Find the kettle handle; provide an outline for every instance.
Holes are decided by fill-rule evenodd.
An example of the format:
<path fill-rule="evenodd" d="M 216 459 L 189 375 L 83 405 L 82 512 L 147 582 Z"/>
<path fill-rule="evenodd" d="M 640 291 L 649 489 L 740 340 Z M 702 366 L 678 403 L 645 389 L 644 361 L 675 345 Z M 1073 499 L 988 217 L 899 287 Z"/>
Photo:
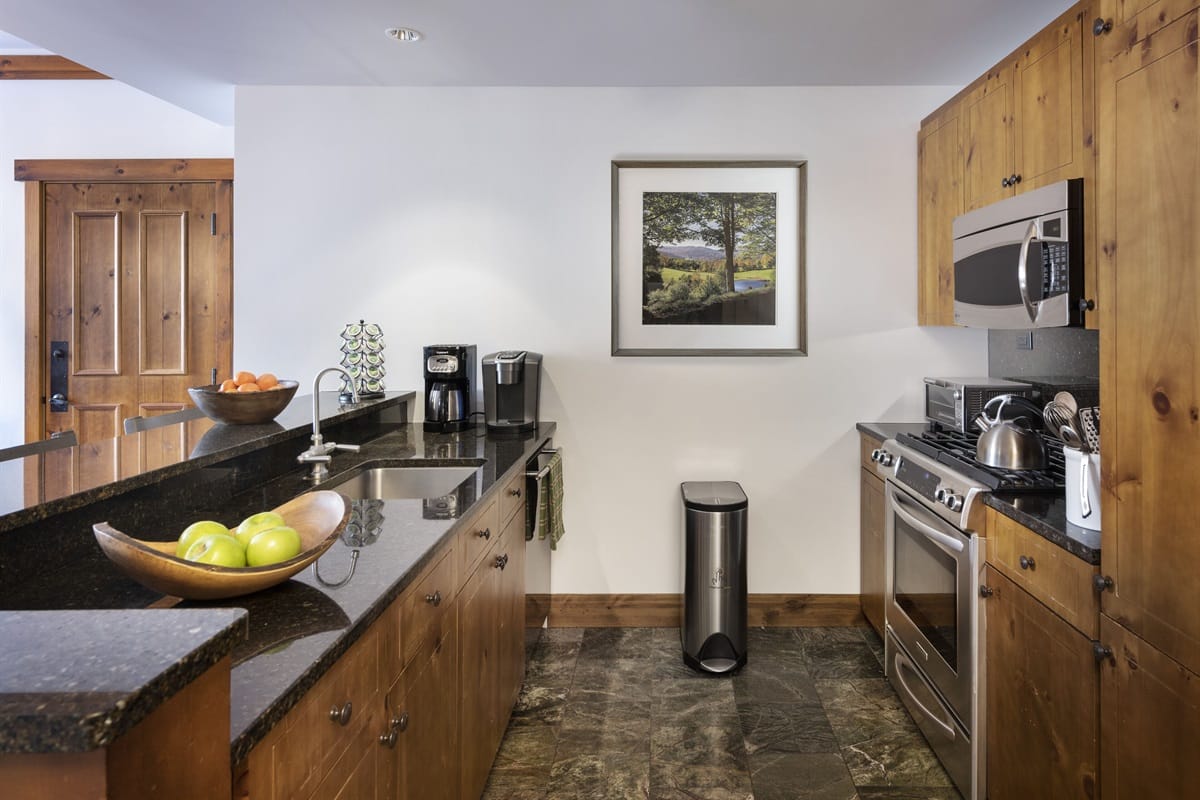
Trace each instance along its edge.
<path fill-rule="evenodd" d="M 992 398 L 985 404 L 981 413 L 989 426 L 996 424 L 1001 420 L 1003 408 L 1010 401 L 1012 396 L 1008 394 L 1002 394 Z M 990 408 L 998 403 L 997 407 L 993 418 L 989 418 L 987 414 Z"/>

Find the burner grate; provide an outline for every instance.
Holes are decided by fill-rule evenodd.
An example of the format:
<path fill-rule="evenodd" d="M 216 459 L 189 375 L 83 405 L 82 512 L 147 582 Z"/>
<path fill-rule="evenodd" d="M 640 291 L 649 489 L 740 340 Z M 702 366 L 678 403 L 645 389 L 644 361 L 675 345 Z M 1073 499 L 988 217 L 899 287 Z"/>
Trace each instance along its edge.
<path fill-rule="evenodd" d="M 1044 435 L 1049 464 L 1046 470 L 1004 470 L 980 464 L 976 459 L 977 435 L 946 429 L 930 429 L 918 435 L 901 434 L 897 437 L 902 443 L 964 475 L 987 486 L 994 491 L 1040 493 L 1063 489 L 1065 485 L 1065 467 L 1061 441 Z"/>

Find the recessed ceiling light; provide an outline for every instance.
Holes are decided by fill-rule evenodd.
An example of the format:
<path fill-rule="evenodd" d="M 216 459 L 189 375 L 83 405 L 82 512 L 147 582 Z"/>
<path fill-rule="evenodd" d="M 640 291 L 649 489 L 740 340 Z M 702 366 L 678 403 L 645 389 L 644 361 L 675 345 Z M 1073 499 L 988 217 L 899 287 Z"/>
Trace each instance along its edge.
<path fill-rule="evenodd" d="M 415 29 L 399 27 L 393 27 L 385 30 L 387 36 L 400 42 L 415 42 L 423 39 L 423 34 Z"/>

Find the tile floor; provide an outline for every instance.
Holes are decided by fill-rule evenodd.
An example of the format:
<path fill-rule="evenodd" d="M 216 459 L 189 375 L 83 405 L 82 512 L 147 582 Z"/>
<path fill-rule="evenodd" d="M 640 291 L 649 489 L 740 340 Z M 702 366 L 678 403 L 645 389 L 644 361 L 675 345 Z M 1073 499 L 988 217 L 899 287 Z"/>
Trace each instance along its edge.
<path fill-rule="evenodd" d="M 883 676 L 881 642 L 866 628 L 763 628 L 750 631 L 747 666 L 731 678 L 699 675 L 682 664 L 677 628 L 546 629 L 530 647 L 526 681 L 484 793 L 485 800 L 631 800 L 635 798 L 697 800 L 960 800 L 946 775 Z"/>

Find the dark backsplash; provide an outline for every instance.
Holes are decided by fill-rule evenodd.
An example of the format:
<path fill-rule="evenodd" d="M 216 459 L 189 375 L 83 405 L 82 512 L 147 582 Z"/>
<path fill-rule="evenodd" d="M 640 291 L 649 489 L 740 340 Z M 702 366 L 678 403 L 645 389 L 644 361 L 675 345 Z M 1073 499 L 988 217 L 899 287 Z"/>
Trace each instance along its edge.
<path fill-rule="evenodd" d="M 1075 328 L 1047 328 L 1030 331 L 990 330 L 988 336 L 988 374 L 992 377 L 1014 378 L 1051 375 L 1056 376 L 1080 376 L 1099 378 L 1099 340 L 1097 331 Z M 1032 350 L 1019 348 L 1019 339 L 1032 335 Z"/>

